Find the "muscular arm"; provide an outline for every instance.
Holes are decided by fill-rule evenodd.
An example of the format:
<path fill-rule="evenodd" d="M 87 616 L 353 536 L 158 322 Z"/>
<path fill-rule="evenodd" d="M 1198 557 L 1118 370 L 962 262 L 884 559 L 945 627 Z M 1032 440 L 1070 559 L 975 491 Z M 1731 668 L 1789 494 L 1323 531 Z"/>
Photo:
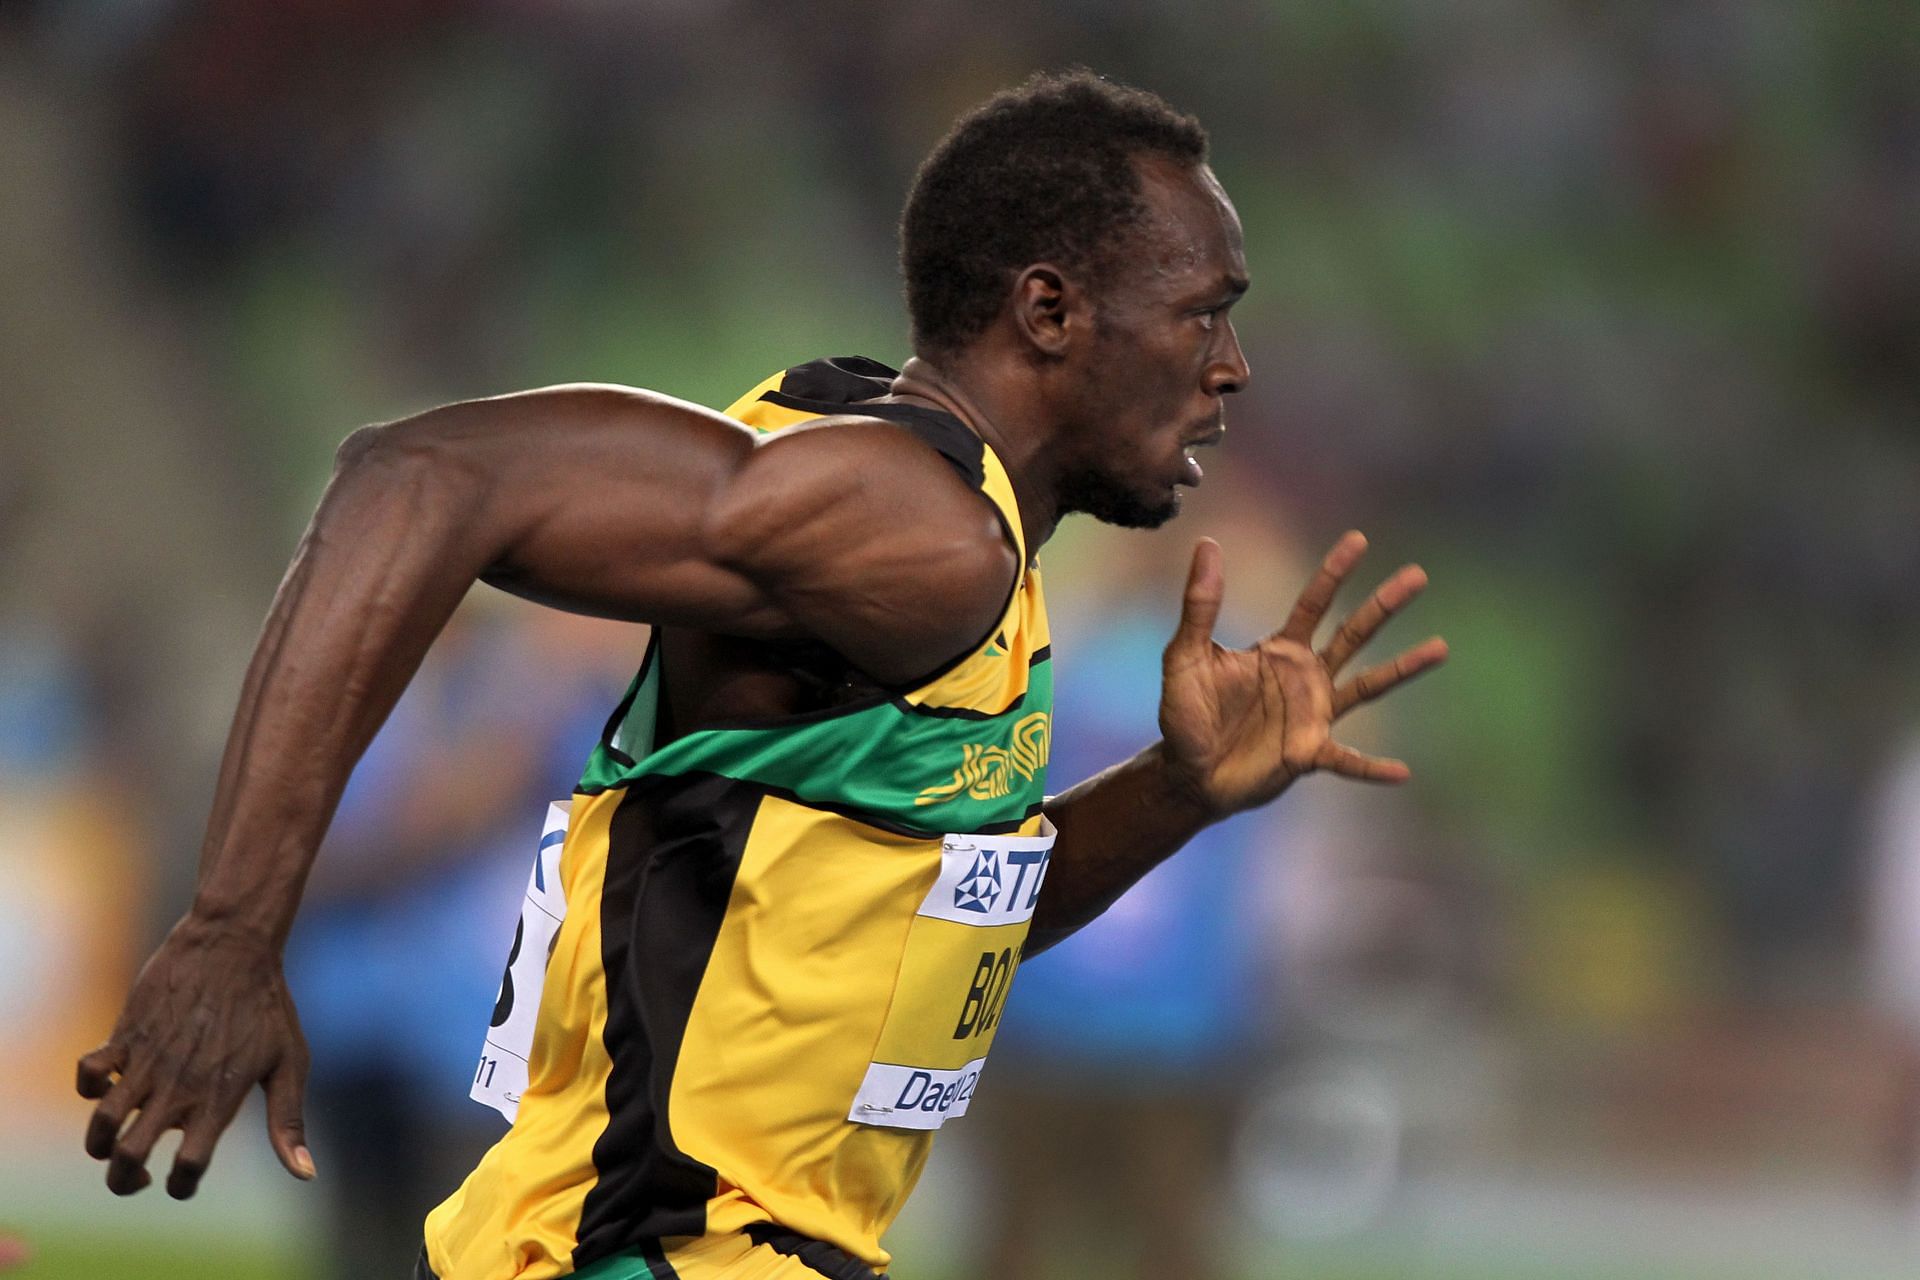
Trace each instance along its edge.
<path fill-rule="evenodd" d="M 659 396 L 617 388 L 567 388 L 455 405 L 352 436 L 276 599 L 249 671 L 224 758 L 192 914 L 278 948 L 289 930 L 305 873 L 351 769 L 460 599 L 476 579 L 574 611 L 751 636 L 809 635 L 827 642 L 877 679 L 903 678 L 935 666 L 978 636 L 1001 601 L 1014 569 L 992 515 L 934 454 L 889 424 L 848 424 L 764 442 L 721 416 Z M 922 569 L 929 562 L 958 565 L 962 591 L 937 600 Z"/>
<path fill-rule="evenodd" d="M 274 602 L 247 678 L 224 756 L 192 907 L 143 971 L 112 1038 L 80 1062 L 79 1091 L 99 1099 L 85 1146 L 109 1163 L 108 1186 L 122 1194 L 145 1187 L 151 1145 L 168 1127 L 186 1130 L 168 1191 L 191 1196 L 216 1140 L 255 1081 L 267 1082 L 272 1141 L 289 1170 L 311 1177 L 298 1112 L 306 1055 L 278 964 L 314 854 L 351 770 L 462 596 L 476 579 L 574 611 L 758 637 L 808 636 L 824 641 L 879 681 L 907 678 L 951 658 L 988 628 L 1018 570 L 993 512 L 930 450 L 895 425 L 867 420 L 758 438 L 724 417 L 668 398 L 617 387 L 568 387 L 454 405 L 352 436 Z"/>

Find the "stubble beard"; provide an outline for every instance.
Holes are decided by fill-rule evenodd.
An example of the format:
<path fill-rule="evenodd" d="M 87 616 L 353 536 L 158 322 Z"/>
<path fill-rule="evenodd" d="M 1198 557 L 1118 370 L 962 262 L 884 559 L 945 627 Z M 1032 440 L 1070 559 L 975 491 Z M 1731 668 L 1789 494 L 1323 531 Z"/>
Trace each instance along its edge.
<path fill-rule="evenodd" d="M 1126 528 L 1154 529 L 1162 526 L 1179 514 L 1182 497 L 1177 490 L 1170 491 L 1159 503 L 1149 501 L 1111 475 L 1090 468 L 1068 477 L 1062 493 L 1062 514 L 1075 513 L 1087 514 L 1104 523 Z"/>
<path fill-rule="evenodd" d="M 1063 478 L 1061 514 L 1084 513 L 1101 522 L 1123 528 L 1156 529 L 1174 518 L 1180 511 L 1181 495 L 1177 489 L 1170 489 L 1156 501 L 1145 496 L 1127 480 L 1093 461 Z M 1098 343 L 1093 369 L 1127 368 L 1138 357 L 1133 347 L 1115 330 L 1103 324 L 1097 327 Z M 1121 408 L 1104 403 L 1112 392 L 1103 377 L 1083 387 L 1079 403 L 1109 409 Z M 1104 421 L 1115 415 L 1103 411 L 1092 414 L 1093 421 Z M 1097 307 L 1096 320 L 1106 318 Z"/>

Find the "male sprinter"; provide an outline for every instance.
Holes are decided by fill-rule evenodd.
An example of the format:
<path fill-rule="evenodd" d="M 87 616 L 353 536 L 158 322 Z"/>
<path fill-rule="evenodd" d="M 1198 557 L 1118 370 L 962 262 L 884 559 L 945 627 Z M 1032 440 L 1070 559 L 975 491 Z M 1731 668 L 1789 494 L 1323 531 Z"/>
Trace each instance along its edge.
<path fill-rule="evenodd" d="M 351 768 L 455 606 L 476 579 L 556 607 L 655 623 L 657 640 L 580 781 L 558 869 L 566 915 L 552 939 L 516 1124 L 429 1221 L 417 1275 L 449 1280 L 644 1277 L 873 1277 L 890 1262 L 880 1242 L 924 1164 L 933 1130 L 967 1109 L 1015 964 L 1088 921 L 1208 822 L 1270 800 L 1310 770 L 1397 783 L 1409 770 L 1334 742 L 1335 719 L 1444 659 L 1437 637 L 1354 676 L 1353 653 L 1425 584 L 1419 568 L 1399 569 L 1316 652 L 1312 637 L 1365 540 L 1342 537 L 1280 630 L 1243 652 L 1211 640 L 1224 586 L 1218 547 L 1199 542 L 1165 667 L 1159 744 L 1048 801 L 1051 656 L 1036 551 L 1071 511 L 1134 527 L 1162 524 L 1202 473 L 1191 452 L 1222 435 L 1224 402 L 1250 375 L 1227 311 L 1248 285 L 1239 219 L 1206 164 L 1206 134 L 1157 98 L 1082 74 L 1038 78 L 964 117 L 920 169 L 902 224 L 914 357 L 899 374 L 868 360 L 820 361 L 769 379 L 725 416 L 641 390 L 579 384 L 453 405 L 352 435 L 273 607 L 245 686 L 221 774 L 193 905 L 142 972 L 111 1040 L 80 1061 L 79 1091 L 99 1101 L 85 1139 L 116 1193 L 139 1191 L 158 1135 L 185 1130 L 167 1190 L 189 1197 L 247 1089 L 264 1081 L 273 1146 L 290 1172 L 312 1177 L 300 1110 L 307 1055 L 279 962 L 305 874 Z"/>

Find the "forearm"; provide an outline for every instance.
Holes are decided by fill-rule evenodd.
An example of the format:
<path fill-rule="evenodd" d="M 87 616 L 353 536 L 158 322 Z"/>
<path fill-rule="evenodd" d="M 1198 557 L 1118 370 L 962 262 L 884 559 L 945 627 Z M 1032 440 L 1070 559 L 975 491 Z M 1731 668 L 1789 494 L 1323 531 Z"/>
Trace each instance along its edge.
<path fill-rule="evenodd" d="M 1027 952 L 1029 956 L 1057 943 L 1094 919 L 1137 881 L 1219 816 L 1168 768 L 1159 743 L 1052 798 L 1044 811 L 1059 831 L 1045 884 L 1032 923 Z"/>
<path fill-rule="evenodd" d="M 191 915 L 278 947 L 286 936 L 316 850 L 356 760 L 390 711 L 433 640 L 496 549 L 476 526 L 487 507 L 478 477 L 362 434 L 342 450 L 342 461 L 274 600 L 245 682 L 226 747 L 202 855 Z"/>

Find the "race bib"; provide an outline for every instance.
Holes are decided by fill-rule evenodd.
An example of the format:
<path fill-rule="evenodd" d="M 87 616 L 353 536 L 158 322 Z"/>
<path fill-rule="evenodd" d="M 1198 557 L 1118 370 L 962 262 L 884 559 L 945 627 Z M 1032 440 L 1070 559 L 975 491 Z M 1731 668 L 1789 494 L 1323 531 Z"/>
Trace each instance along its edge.
<path fill-rule="evenodd" d="M 941 873 L 913 919 L 891 1002 L 876 1048 L 847 1118 L 861 1124 L 930 1131 L 967 1111 L 999 1021 L 1049 863 L 1057 832 L 1043 817 L 1041 832 L 1033 836 L 948 836 L 943 840 Z"/>
<path fill-rule="evenodd" d="M 567 907 L 560 875 L 560 862 L 570 814 L 570 801 L 550 803 L 488 1030 L 470 1092 L 471 1098 L 495 1109 L 512 1124 L 528 1080 L 528 1064 L 548 960 Z"/>

